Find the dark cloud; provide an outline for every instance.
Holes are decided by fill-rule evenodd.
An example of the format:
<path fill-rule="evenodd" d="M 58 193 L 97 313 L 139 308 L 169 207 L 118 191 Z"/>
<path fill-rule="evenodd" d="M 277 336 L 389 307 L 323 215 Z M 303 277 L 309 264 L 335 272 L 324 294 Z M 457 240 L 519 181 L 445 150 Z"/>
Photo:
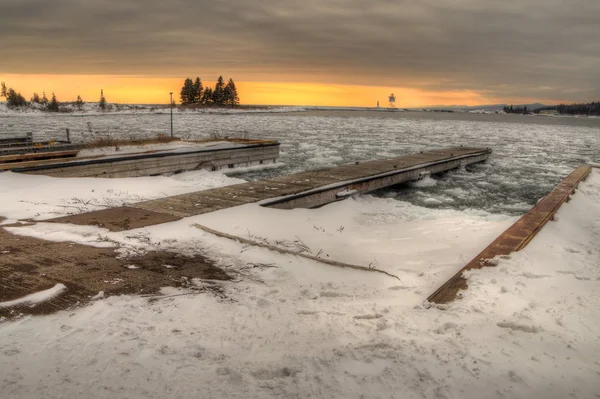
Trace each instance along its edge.
<path fill-rule="evenodd" d="M 366 0 L 173 0 L 0 0 L 0 35 L 2 42 L 1 73 L 143 74 L 165 76 L 201 75 L 210 76 L 222 73 L 235 76 L 239 80 L 286 80 L 413 87 L 431 90 L 476 90 L 493 97 L 533 97 L 541 99 L 587 100 L 598 94 L 600 83 L 600 21 L 600 0 L 503 0 L 424 0 L 418 1 Z"/>

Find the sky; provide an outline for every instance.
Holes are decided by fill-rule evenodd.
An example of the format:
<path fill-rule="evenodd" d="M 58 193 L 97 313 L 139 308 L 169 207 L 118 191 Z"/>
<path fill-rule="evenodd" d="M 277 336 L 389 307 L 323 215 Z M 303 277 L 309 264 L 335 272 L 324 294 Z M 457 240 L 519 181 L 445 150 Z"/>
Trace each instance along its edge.
<path fill-rule="evenodd" d="M 130 103 L 168 103 L 170 90 L 178 94 L 186 77 L 201 77 L 205 85 L 213 85 L 219 75 L 235 79 L 243 104 L 375 106 L 377 101 L 386 106 L 389 93 L 395 93 L 398 107 L 415 107 L 431 105 L 471 105 L 505 103 L 594 101 L 600 99 L 600 0 L 301 0 L 0 0 L 0 36 L 2 40 L 0 79 L 28 97 L 35 92 L 55 93 L 60 101 L 74 100 L 78 94 L 88 101 L 97 101 L 103 88 L 108 101 Z"/>

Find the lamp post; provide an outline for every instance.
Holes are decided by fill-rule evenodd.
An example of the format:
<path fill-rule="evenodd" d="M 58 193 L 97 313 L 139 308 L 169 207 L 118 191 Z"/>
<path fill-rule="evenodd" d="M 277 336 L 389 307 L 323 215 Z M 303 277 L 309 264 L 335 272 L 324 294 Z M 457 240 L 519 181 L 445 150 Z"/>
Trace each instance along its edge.
<path fill-rule="evenodd" d="M 172 98 L 173 92 L 170 92 L 170 118 L 171 134 L 171 138 L 173 138 L 173 102 Z"/>

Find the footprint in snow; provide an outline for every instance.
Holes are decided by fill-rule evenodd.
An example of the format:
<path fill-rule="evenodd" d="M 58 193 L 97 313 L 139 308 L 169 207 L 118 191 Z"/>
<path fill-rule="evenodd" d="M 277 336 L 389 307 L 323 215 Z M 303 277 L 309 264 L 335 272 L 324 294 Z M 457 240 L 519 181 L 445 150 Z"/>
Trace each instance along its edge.
<path fill-rule="evenodd" d="M 383 315 L 381 314 L 376 313 L 372 314 L 367 314 L 354 316 L 354 319 L 363 320 L 370 320 L 377 319 L 383 317 Z"/>
<path fill-rule="evenodd" d="M 543 278 L 550 277 L 549 275 L 540 275 L 532 273 L 526 272 L 521 274 L 523 275 L 522 276 L 529 279 L 539 279 Z"/>
<path fill-rule="evenodd" d="M 521 324 L 514 322 L 498 322 L 497 325 L 498 327 L 510 329 L 514 331 L 520 331 L 528 333 L 537 333 L 542 331 L 542 328 L 538 326 Z"/>

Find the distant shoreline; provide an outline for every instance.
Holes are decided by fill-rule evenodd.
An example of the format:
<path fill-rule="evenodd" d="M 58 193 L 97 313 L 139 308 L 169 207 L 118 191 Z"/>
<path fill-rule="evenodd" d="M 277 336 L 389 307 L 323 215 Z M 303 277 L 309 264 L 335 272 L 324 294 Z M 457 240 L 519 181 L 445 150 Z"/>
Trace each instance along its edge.
<path fill-rule="evenodd" d="M 406 113 L 496 115 L 514 115 L 500 110 L 476 109 L 421 108 L 401 108 L 322 106 L 259 105 L 217 106 L 195 105 L 178 105 L 172 108 L 174 115 L 182 113 L 219 114 L 281 113 L 324 112 L 362 112 L 385 113 Z M 21 108 L 8 108 L 5 102 L 0 102 L 0 116 L 23 115 L 67 115 L 80 116 L 142 114 L 169 114 L 172 110 L 168 104 L 129 104 L 109 103 L 107 110 L 101 110 L 96 102 L 85 103 L 80 110 L 75 102 L 61 103 L 61 112 L 49 112 L 44 109 L 29 106 Z M 517 117 L 522 116 L 561 118 L 581 118 L 600 119 L 600 117 L 593 115 L 551 114 L 541 114 L 529 113 L 527 114 L 513 114 Z"/>

